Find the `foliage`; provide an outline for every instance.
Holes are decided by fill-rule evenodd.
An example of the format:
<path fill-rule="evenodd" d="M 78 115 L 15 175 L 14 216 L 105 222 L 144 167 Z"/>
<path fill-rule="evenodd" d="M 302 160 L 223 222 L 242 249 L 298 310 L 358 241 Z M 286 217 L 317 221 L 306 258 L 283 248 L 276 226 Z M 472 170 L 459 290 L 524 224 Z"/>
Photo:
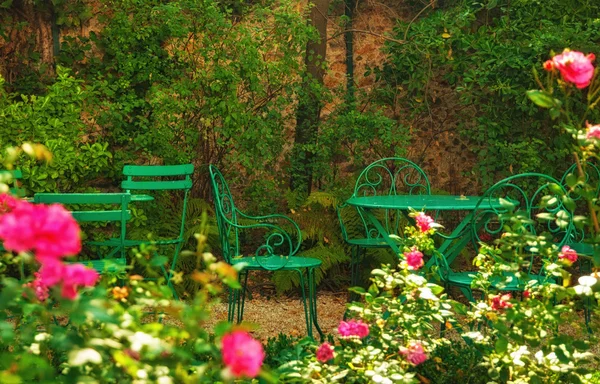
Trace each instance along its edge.
<path fill-rule="evenodd" d="M 282 382 L 293 382 L 301 377 L 316 383 L 343 382 L 363 383 L 374 382 L 389 382 L 418 383 L 413 367 L 423 362 L 413 360 L 410 351 L 418 345 L 421 349 L 421 355 L 429 355 L 440 345 L 449 344 L 449 340 L 442 338 L 433 325 L 437 323 L 456 323 L 452 316 L 452 309 L 456 304 L 442 294 L 443 288 L 437 285 L 428 283 L 426 278 L 411 271 L 405 262 L 400 270 L 396 270 L 386 266 L 372 271 L 372 284 L 368 291 L 358 288 L 352 289 L 364 297 L 364 302 L 349 304 L 349 311 L 368 331 L 352 335 L 344 334 L 343 321 L 337 331 L 340 333 L 339 344 L 335 346 L 333 360 L 329 362 L 322 361 L 318 351 L 316 356 L 310 356 L 301 361 L 292 361 L 280 368 L 283 372 L 281 378 Z M 432 231 L 426 233 L 412 232 L 410 243 L 405 245 L 406 250 L 410 250 L 413 245 L 420 245 L 424 252 L 433 248 Z"/>
<path fill-rule="evenodd" d="M 157 1 L 115 1 L 104 3 L 104 29 L 87 40 L 73 41 L 63 50 L 62 59 L 81 69 L 77 72 L 96 92 L 95 114 L 111 147 L 128 149 L 119 152 L 120 160 L 129 161 L 140 153 L 147 157 L 158 157 L 167 162 L 186 162 L 194 158 L 202 164 L 223 162 L 227 153 L 227 164 L 240 164 L 253 173 L 270 166 L 278 157 L 285 132 L 282 128 L 287 118 L 289 100 L 293 98 L 300 64 L 297 59 L 312 31 L 304 24 L 302 16 L 289 2 L 261 3 L 246 8 L 243 23 L 236 22 L 218 2 L 211 0 L 188 0 L 165 3 Z M 92 50 L 91 46 L 98 47 L 100 55 Z"/>
<path fill-rule="evenodd" d="M 0 132 L 0 147 L 12 146 L 24 141 L 35 141 L 45 144 L 55 156 L 52 162 L 42 164 L 26 159 L 21 163 L 24 186 L 30 192 L 74 191 L 89 187 L 96 179 L 112 174 L 112 154 L 103 138 L 96 136 L 91 128 L 85 125 L 82 119 L 82 111 L 89 95 L 81 87 L 81 81 L 75 79 L 66 68 L 58 67 L 56 82 L 50 85 L 44 95 L 24 95 L 8 94 L 5 89 L 3 79 L 0 78 L 0 124 L 3 128 Z"/>
<path fill-rule="evenodd" d="M 535 84 L 529 73 L 532 67 L 539 65 L 549 51 L 561 49 L 566 44 L 583 51 L 591 50 L 600 39 L 597 16 L 600 11 L 598 4 L 583 0 L 515 1 L 460 1 L 423 13 L 423 17 L 411 23 L 402 22 L 398 24 L 394 38 L 407 41 L 405 44 L 388 43 L 389 61 L 376 73 L 382 85 L 376 92 L 379 101 L 396 111 L 402 111 L 401 119 L 413 122 L 433 116 L 440 118 L 438 131 L 455 129 L 470 143 L 469 148 L 478 158 L 474 174 L 488 185 L 510 174 L 531 171 L 554 174 L 556 164 L 565 160 L 568 154 L 569 137 L 555 132 L 552 120 L 528 102 L 524 92 Z"/>
<path fill-rule="evenodd" d="M 417 367 L 417 371 L 420 376 L 426 378 L 433 384 L 450 384 L 458 382 L 469 384 L 486 384 L 489 380 L 486 369 L 480 365 L 483 356 L 476 349 L 471 346 L 458 343 L 440 345 L 430 356 L 428 360 Z"/>
<path fill-rule="evenodd" d="M 236 371 L 229 368 L 223 370 L 222 355 L 218 342 L 235 329 L 228 323 L 219 323 L 213 333 L 209 333 L 205 324 L 223 289 L 222 281 L 232 288 L 239 288 L 236 269 L 222 262 L 217 262 L 212 254 L 203 252 L 207 236 L 199 233 L 196 253 L 196 267 L 192 276 L 200 286 L 196 294 L 189 302 L 175 301 L 164 281 L 149 282 L 136 275 L 129 275 L 124 271 L 108 272 L 99 285 L 85 289 L 74 297 L 68 298 L 60 289 L 61 282 L 49 289 L 48 296 L 41 294 L 27 270 L 36 270 L 42 256 L 28 252 L 13 253 L 5 250 L 0 259 L 0 356 L 0 379 L 4 384 L 35 381 L 75 383 L 84 382 L 126 383 L 131 382 L 182 383 L 213 382 L 237 377 Z M 9 151 L 2 159 L 6 167 L 11 168 L 20 151 L 40 157 L 46 149 L 27 144 Z M 152 259 L 138 252 L 136 261 L 151 269 L 158 264 Z M 21 272 L 20 280 L 7 276 L 6 271 L 9 265 L 18 265 Z M 169 315 L 170 323 L 162 322 L 165 313 Z M 265 372 L 260 374 L 269 381 L 270 376 Z M 12 224 L 2 221 L 3 228 Z M 3 209 L 12 209 L 3 202 Z M 61 244 L 54 239 L 56 249 Z"/>

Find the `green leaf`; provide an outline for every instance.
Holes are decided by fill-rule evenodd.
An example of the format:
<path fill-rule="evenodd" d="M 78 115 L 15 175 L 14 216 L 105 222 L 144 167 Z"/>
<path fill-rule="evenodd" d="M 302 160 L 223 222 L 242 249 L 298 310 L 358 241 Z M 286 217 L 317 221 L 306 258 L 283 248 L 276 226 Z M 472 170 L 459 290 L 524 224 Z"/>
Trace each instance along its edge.
<path fill-rule="evenodd" d="M 502 207 L 504 208 L 511 209 L 515 207 L 515 204 L 513 203 L 509 200 L 502 198 L 500 198 L 499 201 Z"/>
<path fill-rule="evenodd" d="M 570 173 L 566 176 L 565 180 L 566 184 L 571 188 L 573 188 L 577 183 L 578 179 L 576 175 L 572 173 Z"/>
<path fill-rule="evenodd" d="M 152 266 L 156 266 L 156 267 L 164 265 L 169 261 L 168 257 L 164 256 L 156 255 L 150 260 L 149 264 Z"/>
<path fill-rule="evenodd" d="M 540 107 L 545 108 L 551 108 L 556 106 L 555 100 L 553 99 L 551 95 L 543 91 L 535 90 L 530 90 L 526 92 L 526 93 L 530 100 Z"/>
<path fill-rule="evenodd" d="M 553 121 L 559 117 L 560 117 L 560 110 L 557 108 L 550 108 L 549 111 L 550 116 Z"/>
<path fill-rule="evenodd" d="M 508 345 L 508 339 L 502 336 L 498 338 L 495 344 L 495 349 L 498 354 L 503 354 L 506 352 Z"/>

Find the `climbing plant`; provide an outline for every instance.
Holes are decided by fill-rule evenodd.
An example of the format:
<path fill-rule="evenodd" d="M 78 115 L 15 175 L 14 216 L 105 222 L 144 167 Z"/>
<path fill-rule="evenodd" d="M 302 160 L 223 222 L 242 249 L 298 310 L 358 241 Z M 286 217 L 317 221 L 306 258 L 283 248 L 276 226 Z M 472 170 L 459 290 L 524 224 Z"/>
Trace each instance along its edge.
<path fill-rule="evenodd" d="M 468 143 L 477 160 L 473 173 L 488 183 L 508 174 L 534 170 L 554 174 L 556 166 L 568 156 L 565 144 L 568 138 L 554 133 L 552 120 L 530 104 L 525 96 L 525 91 L 536 86 L 531 70 L 540 64 L 551 50 L 560 51 L 565 44 L 587 53 L 600 42 L 599 14 L 600 5 L 586 0 L 511 1 L 507 0 L 447 1 L 443 9 L 429 8 L 411 23 L 402 21 L 395 29 L 395 38 L 406 43 L 388 42 L 389 59 L 382 68 L 376 71 L 382 87 L 377 92 L 378 101 L 401 112 L 402 120 L 414 122 L 431 115 L 450 115 L 450 121 L 444 121 L 440 131 L 454 124 L 457 131 Z"/>

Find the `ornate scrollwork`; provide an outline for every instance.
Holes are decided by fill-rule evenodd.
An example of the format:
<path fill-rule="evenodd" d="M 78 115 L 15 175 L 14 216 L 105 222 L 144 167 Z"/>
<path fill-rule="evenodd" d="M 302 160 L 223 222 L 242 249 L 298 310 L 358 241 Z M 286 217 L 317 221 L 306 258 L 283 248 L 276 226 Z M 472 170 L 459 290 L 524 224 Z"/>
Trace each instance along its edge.
<path fill-rule="evenodd" d="M 509 225 L 513 231 L 518 227 L 527 232 L 534 235 L 546 234 L 555 244 L 560 244 L 566 241 L 572 230 L 571 219 L 572 214 L 564 207 L 561 197 L 567 193 L 557 180 L 547 175 L 534 173 L 525 173 L 507 178 L 497 183 L 488 189 L 478 204 L 472 224 L 472 232 L 473 238 L 477 243 L 490 241 L 501 236 Z M 497 204 L 500 199 L 504 199 L 512 204 L 514 213 L 508 214 L 511 210 L 509 206 Z M 540 220 L 539 217 L 556 218 L 558 214 L 558 219 Z"/>
<path fill-rule="evenodd" d="M 356 182 L 353 196 L 373 196 L 429 194 L 431 189 L 429 181 L 425 173 L 418 165 L 404 158 L 384 158 L 371 164 L 361 172 Z M 407 220 L 398 210 L 378 210 L 384 212 L 373 212 L 380 220 L 380 221 L 389 233 L 400 233 L 400 225 Z M 380 236 L 379 232 L 366 218 L 361 211 L 359 211 L 366 238 L 376 238 Z"/>
<path fill-rule="evenodd" d="M 292 257 L 299 249 L 302 239 L 301 231 L 293 220 L 283 215 L 251 216 L 239 211 L 235 205 L 228 186 L 221 173 L 215 167 L 211 166 L 210 171 L 215 193 L 215 207 L 223 253 L 226 261 L 231 263 L 232 258 L 241 257 L 240 240 L 241 231 L 248 232 L 252 231 L 252 238 L 256 238 L 254 230 L 263 234 L 263 241 L 257 246 L 252 259 L 262 268 L 269 270 L 278 270 L 284 268 Z M 292 234 L 276 223 L 281 223 L 292 228 Z"/>

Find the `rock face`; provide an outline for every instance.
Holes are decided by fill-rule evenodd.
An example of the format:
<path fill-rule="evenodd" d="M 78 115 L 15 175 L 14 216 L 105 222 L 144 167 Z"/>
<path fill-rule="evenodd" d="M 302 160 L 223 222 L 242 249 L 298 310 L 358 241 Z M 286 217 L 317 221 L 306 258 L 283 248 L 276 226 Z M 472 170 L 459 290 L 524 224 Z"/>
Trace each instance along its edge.
<path fill-rule="evenodd" d="M 397 106 L 387 106 L 386 114 L 410 127 L 413 139 L 409 146 L 407 157 L 419 164 L 430 178 L 432 188 L 445 191 L 452 194 L 478 194 L 482 186 L 470 174 L 477 157 L 469 150 L 468 142 L 457 133 L 458 124 L 468 127 L 472 121 L 475 112 L 472 107 L 460 104 L 455 92 L 440 80 L 433 78 L 427 86 L 429 91 L 428 113 L 407 119 L 407 111 L 402 110 Z M 419 11 L 409 7 L 406 0 L 384 0 L 379 2 L 371 1 L 359 1 L 353 22 L 354 38 L 354 81 L 359 95 L 362 91 L 367 97 L 378 86 L 374 74 L 365 76 L 366 67 L 380 67 L 386 60 L 384 45 L 387 40 L 393 40 L 396 36 L 392 32 L 397 20 L 413 20 Z M 343 13 L 343 4 L 331 14 L 328 29 L 329 38 L 327 55 L 328 69 L 324 84 L 331 90 L 336 90 L 339 97 L 324 108 L 323 113 L 333 110 L 335 104 L 341 102 L 346 82 L 345 47 L 340 18 Z"/>

